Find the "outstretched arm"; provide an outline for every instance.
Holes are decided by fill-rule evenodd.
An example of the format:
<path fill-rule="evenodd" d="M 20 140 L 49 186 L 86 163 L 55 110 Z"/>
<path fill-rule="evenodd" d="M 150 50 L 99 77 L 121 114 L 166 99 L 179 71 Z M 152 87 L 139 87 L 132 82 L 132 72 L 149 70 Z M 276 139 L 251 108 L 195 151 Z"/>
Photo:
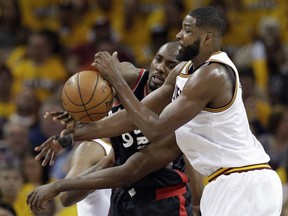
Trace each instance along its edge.
<path fill-rule="evenodd" d="M 93 139 L 100 138 L 113 137 L 126 132 L 132 131 L 135 127 L 133 123 L 130 119 L 125 111 L 119 111 L 115 113 L 96 122 L 91 123 L 87 124 L 78 124 L 75 128 L 66 129 L 61 132 L 60 136 L 53 136 L 48 139 L 41 145 L 35 148 L 35 151 L 39 151 L 39 153 L 36 157 L 36 160 L 40 160 L 44 159 L 41 166 L 45 166 L 49 162 L 50 166 L 54 164 L 56 154 L 61 150 L 69 145 L 72 145 L 74 142 L 79 141 L 91 140 Z"/>
<path fill-rule="evenodd" d="M 28 195 L 27 202 L 31 208 L 41 209 L 44 203 L 58 195 L 60 192 L 74 190 L 90 190 L 121 187 L 126 187 L 131 185 L 145 176 L 164 167 L 179 156 L 181 152 L 175 142 L 174 133 L 157 143 L 149 145 L 133 155 L 121 166 L 113 167 L 94 172 L 84 176 L 79 176 L 72 179 L 65 179 L 56 181 L 50 184 L 41 186 L 39 187 Z"/>
<path fill-rule="evenodd" d="M 72 178 L 79 174 L 86 175 L 96 170 L 100 170 L 106 168 L 114 166 L 114 157 L 113 150 L 111 150 L 110 154 L 105 157 L 106 153 L 101 145 L 94 141 L 87 141 L 80 144 L 77 148 L 73 154 L 71 163 L 71 167 L 68 173 L 65 178 Z M 67 191 L 60 194 L 60 200 L 63 206 L 67 207 L 72 205 L 80 201 L 93 191 L 91 190 L 77 190 L 73 191 Z M 87 171 L 84 174 L 83 171 Z"/>
<path fill-rule="evenodd" d="M 135 124 L 152 143 L 159 140 L 173 132 L 196 116 L 211 101 L 220 95 L 220 92 L 227 92 L 227 84 L 225 87 L 224 82 L 228 80 L 223 79 L 223 70 L 221 67 L 207 66 L 198 70 L 192 74 L 186 83 L 184 88 L 180 95 L 171 103 L 167 104 L 167 97 L 171 99 L 175 87 L 176 77 L 183 66 L 181 63 L 175 67 L 173 71 L 169 75 L 162 86 L 151 94 L 144 98 L 143 103 L 139 102 L 121 76 L 121 69 L 116 54 L 111 55 L 107 52 L 101 52 L 96 54 L 94 62 L 92 65 L 96 67 L 110 84 L 115 88 L 118 96 L 129 115 Z M 160 114 L 149 108 L 151 104 L 162 107 L 166 106 Z M 223 105 L 228 103 L 231 99 L 225 101 L 220 101 Z M 165 99 L 165 100 L 158 99 L 161 97 Z"/>
<path fill-rule="evenodd" d="M 73 141 L 82 141 L 94 139 L 99 138 L 103 138 L 115 136 L 119 135 L 126 132 L 131 131 L 135 128 L 134 124 L 129 118 L 126 114 L 126 112 L 118 112 L 99 121 L 89 124 L 80 124 L 75 121 L 67 112 L 59 111 L 52 111 L 45 114 L 44 118 L 52 117 L 56 121 L 66 126 L 66 129 L 58 136 L 53 136 L 48 139 L 41 145 L 35 148 L 35 151 L 39 151 L 39 153 L 35 160 L 43 160 L 42 165 L 45 166 L 49 162 L 50 165 L 53 165 L 56 157 L 56 154 L 68 145 L 72 145 Z M 121 71 L 121 75 L 126 82 L 130 87 L 135 83 L 140 73 L 141 69 L 137 68 L 132 64 L 128 62 L 121 62 L 120 65 Z"/>

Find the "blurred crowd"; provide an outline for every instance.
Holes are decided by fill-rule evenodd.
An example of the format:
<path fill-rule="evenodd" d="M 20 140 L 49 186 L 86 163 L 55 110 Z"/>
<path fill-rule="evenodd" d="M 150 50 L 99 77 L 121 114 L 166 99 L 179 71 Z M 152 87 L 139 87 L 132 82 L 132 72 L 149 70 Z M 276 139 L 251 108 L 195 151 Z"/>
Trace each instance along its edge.
<path fill-rule="evenodd" d="M 223 12 L 228 22 L 228 29 L 224 38 L 222 50 L 228 53 L 238 67 L 243 91 L 243 98 L 252 130 L 271 158 L 270 164 L 278 173 L 284 185 L 284 204 L 288 208 L 288 80 L 288 0 L 241 0 L 237 1 L 221 0 L 36 0 L 0 0 L 0 208 L 12 209 L 10 215 L 32 215 L 25 203 L 27 194 L 36 187 L 56 179 L 64 178 L 69 168 L 69 159 L 73 149 L 64 150 L 57 158 L 56 163 L 51 167 L 42 167 L 41 162 L 33 160 L 36 154 L 34 147 L 40 145 L 49 137 L 63 131 L 63 126 L 49 119 L 42 119 L 46 111 L 63 110 L 61 99 L 62 87 L 66 80 L 75 73 L 86 69 L 90 70 L 95 53 L 105 50 L 111 53 L 117 50 L 120 61 L 130 61 L 138 67 L 147 68 L 158 48 L 168 41 L 173 41 L 181 28 L 183 18 L 192 9 L 199 6 L 208 5 L 216 7 Z M 39 215 L 73 215 L 68 208 L 62 209 L 55 200 L 47 203 L 50 207 Z"/>

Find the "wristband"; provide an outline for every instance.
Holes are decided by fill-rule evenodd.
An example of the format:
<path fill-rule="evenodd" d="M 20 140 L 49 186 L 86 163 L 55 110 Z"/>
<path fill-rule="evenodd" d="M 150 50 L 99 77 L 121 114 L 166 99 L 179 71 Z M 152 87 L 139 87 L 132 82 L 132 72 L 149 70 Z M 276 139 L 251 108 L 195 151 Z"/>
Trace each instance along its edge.
<path fill-rule="evenodd" d="M 69 134 L 65 135 L 62 137 L 61 137 L 58 135 L 56 135 L 55 139 L 56 139 L 62 148 L 64 148 L 71 147 L 73 143 L 73 141 L 71 135 L 67 135 Z"/>

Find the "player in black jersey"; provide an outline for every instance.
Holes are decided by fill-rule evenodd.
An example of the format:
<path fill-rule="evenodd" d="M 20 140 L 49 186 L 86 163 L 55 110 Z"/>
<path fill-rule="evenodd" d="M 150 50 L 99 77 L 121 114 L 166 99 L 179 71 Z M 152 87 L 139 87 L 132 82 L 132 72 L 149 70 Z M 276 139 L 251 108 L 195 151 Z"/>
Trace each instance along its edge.
<path fill-rule="evenodd" d="M 186 186 L 188 179 L 184 173 L 185 169 L 185 164 L 182 153 L 176 159 L 165 167 L 146 176 L 129 187 L 127 188 L 117 188 L 112 190 L 112 192 L 109 215 L 113 216 L 122 215 L 168 215 L 191 215 L 190 197 L 190 193 Z M 149 144 L 148 139 L 144 136 L 140 130 L 136 129 L 132 131 L 115 137 L 111 137 L 110 139 L 115 156 L 115 166 L 119 166 L 125 163 L 129 157 Z M 133 85 L 132 89 L 138 100 L 142 100 L 148 93 L 150 91 L 155 90 L 151 87 L 157 88 L 155 83 L 162 84 L 162 80 L 164 81 L 170 70 L 161 69 L 157 68 L 154 74 L 145 69 L 141 70 L 136 81 Z M 109 113 L 111 114 L 123 109 L 125 109 L 117 100 Z M 161 63 L 165 68 L 165 63 L 160 59 L 165 57 L 160 50 L 155 60 L 160 62 L 158 67 L 161 67 Z M 173 62 L 170 67 L 173 69 L 177 62 Z M 152 79 L 156 79 L 154 84 Z"/>
<path fill-rule="evenodd" d="M 135 130 L 128 133 L 123 133 L 124 127 L 127 131 L 125 124 L 121 129 L 121 121 L 118 119 L 105 122 L 101 127 L 107 130 L 92 131 L 96 134 L 88 132 L 80 137 L 75 136 L 80 129 L 75 128 L 74 140 L 77 141 L 103 137 L 114 136 L 111 140 L 113 151 L 108 157 L 114 159 L 114 167 L 91 173 L 89 178 L 74 181 L 67 179 L 58 181 L 52 184 L 40 187 L 34 192 L 30 194 L 27 201 L 34 208 L 39 208 L 45 200 L 55 197 L 60 192 L 68 190 L 83 189 L 97 189 L 110 187 L 114 188 L 111 201 L 110 215 L 179 215 L 192 215 L 191 194 L 187 185 L 188 179 L 184 172 L 184 163 L 181 152 L 175 144 L 175 136 L 168 137 L 161 142 L 150 145 L 148 141 L 139 130 Z M 178 45 L 174 42 L 170 42 L 162 46 L 151 63 L 150 71 L 136 68 L 132 65 L 127 63 L 123 63 L 123 76 L 132 89 L 139 100 L 143 98 L 149 93 L 161 86 L 169 73 L 179 62 L 175 59 L 178 52 Z M 51 155 L 48 151 L 53 144 L 54 137 L 43 144 L 36 150 L 42 150 L 37 159 L 45 156 L 44 165 L 47 163 Z M 116 112 L 123 108 L 116 100 L 111 112 Z M 98 170 L 107 167 L 107 157 L 105 162 L 100 162 L 94 170 Z M 59 147 L 57 140 L 54 144 Z M 123 134 L 118 137 L 113 135 Z M 100 120 L 97 124 L 105 121 Z M 57 118 L 61 119 L 57 113 Z M 75 192 L 65 192 L 72 194 Z"/>

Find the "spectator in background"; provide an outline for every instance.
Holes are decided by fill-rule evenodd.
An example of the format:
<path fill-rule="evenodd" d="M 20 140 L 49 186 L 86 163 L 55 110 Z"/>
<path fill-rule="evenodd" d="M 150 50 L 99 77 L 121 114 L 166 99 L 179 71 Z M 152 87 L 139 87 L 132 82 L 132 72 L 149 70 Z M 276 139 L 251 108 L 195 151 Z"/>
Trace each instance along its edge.
<path fill-rule="evenodd" d="M 51 136 L 60 133 L 64 128 L 64 126 L 56 122 L 51 119 L 44 119 L 43 117 L 46 112 L 51 111 L 63 110 L 62 102 L 61 101 L 57 94 L 54 98 L 54 96 L 42 103 L 38 113 L 39 121 L 37 126 L 30 130 L 29 135 L 29 141 L 30 145 L 33 149 L 37 146 L 40 145 Z M 67 173 L 69 169 L 69 160 L 71 153 L 71 149 L 63 150 L 55 162 L 51 170 L 51 175 L 50 177 L 55 179 L 64 178 Z"/>
<path fill-rule="evenodd" d="M 5 203 L 1 201 L 1 196 L 0 198 L 0 215 L 3 216 L 17 216 L 16 212 L 13 207 L 12 205 Z"/>
<path fill-rule="evenodd" d="M 13 77 L 11 72 L 9 68 L 5 65 L 0 63 L 0 141 L 3 137 L 3 131 L 4 123 L 7 122 L 9 118 L 15 110 L 14 96 L 12 90 L 13 81 Z"/>
<path fill-rule="evenodd" d="M 11 166 L 7 166 L 0 168 L 0 189 L 1 197 L 2 201 L 10 205 L 12 205 L 18 215 L 25 216 L 31 216 L 29 209 L 24 201 L 24 203 L 23 204 L 21 197 L 19 200 L 19 192 L 22 186 L 23 182 L 22 176 L 20 171 L 18 167 L 17 166 L 13 166 L 9 165 Z"/>
<path fill-rule="evenodd" d="M 9 121 L 15 123 L 20 124 L 27 127 L 27 128 L 31 129 L 36 126 L 36 125 L 38 121 L 38 117 L 37 115 L 40 103 L 37 99 L 35 95 L 32 91 L 32 90 L 25 89 L 25 90 L 16 95 L 15 102 L 15 112 L 10 116 Z"/>
<path fill-rule="evenodd" d="M 270 157 L 271 159 L 269 163 L 274 170 L 276 170 L 281 167 L 285 167 L 287 165 L 288 161 L 288 108 L 280 105 L 273 107 L 269 120 L 268 128 L 268 132 L 270 133 L 260 136 L 259 139 L 267 153 Z"/>
<path fill-rule="evenodd" d="M 28 40 L 28 45 L 26 51 L 26 55 L 16 64 L 12 64 L 11 69 L 15 79 L 14 89 L 17 94 L 27 88 L 31 90 L 36 94 L 37 98 L 40 102 L 45 100 L 55 92 L 61 83 L 62 84 L 66 80 L 67 76 L 67 72 L 63 64 L 63 60 L 56 51 L 57 49 L 55 41 L 57 41 L 57 36 L 51 31 L 44 30 L 42 31 L 33 33 Z"/>
<path fill-rule="evenodd" d="M 120 43 L 116 32 L 111 25 L 110 20 L 106 17 L 99 17 L 92 26 L 89 33 L 89 42 L 74 47 L 67 52 L 66 61 L 66 66 L 68 70 L 70 75 L 85 69 L 91 69 L 91 62 L 93 62 L 95 53 L 99 51 L 107 51 L 111 53 L 118 51 L 118 56 L 121 61 L 125 61 L 134 62 L 134 57 L 131 50 L 126 46 Z"/>
<path fill-rule="evenodd" d="M 239 75 L 241 83 L 242 89 L 242 95 L 245 108 L 247 113 L 250 126 L 255 136 L 258 136 L 266 132 L 267 127 L 268 125 L 268 121 L 271 110 L 271 107 L 268 101 L 264 98 L 261 95 L 257 90 L 254 72 L 252 67 L 246 67 L 244 68 L 239 68 Z"/>
<path fill-rule="evenodd" d="M 264 16 L 259 20 L 258 25 L 257 36 L 252 44 L 251 51 L 252 66 L 253 66 L 255 72 L 256 80 L 257 85 L 261 88 L 268 94 L 271 104 L 283 103 L 284 98 L 288 99 L 287 93 L 282 90 L 287 89 L 287 77 L 288 69 L 287 56 L 284 51 L 285 47 L 283 42 L 281 39 L 280 23 L 277 19 L 272 17 Z"/>
<path fill-rule="evenodd" d="M 154 9 L 150 9 L 148 4 L 145 4 L 145 1 L 133 0 L 124 0 L 122 5 L 123 11 L 121 23 L 121 41 L 131 47 L 135 56 L 136 62 L 139 67 L 144 67 L 140 64 L 138 64 L 138 59 L 142 58 L 143 52 L 143 47 L 147 46 L 149 42 L 149 29 L 147 23 L 148 16 Z"/>
<path fill-rule="evenodd" d="M 30 192 L 38 186 L 48 183 L 50 181 L 49 166 L 45 167 L 42 167 L 40 162 L 35 160 L 35 156 L 37 155 L 34 150 L 31 149 L 26 151 L 21 161 L 21 169 L 23 177 L 24 183 L 24 191 L 28 191 Z"/>
<path fill-rule="evenodd" d="M 139 55 L 137 61 L 138 64 L 146 68 L 148 68 L 150 64 L 157 52 L 160 47 L 168 41 L 168 32 L 166 27 L 162 25 L 156 25 L 151 28 L 150 33 L 149 43 L 148 44 L 143 46 L 143 48 L 142 55 Z"/>
<path fill-rule="evenodd" d="M 175 35 L 178 33 L 182 26 L 182 23 L 185 10 L 185 5 L 183 0 L 167 0 L 163 5 L 163 7 L 159 10 L 157 10 L 150 15 L 149 16 L 148 23 L 148 27 L 151 27 L 150 28 L 156 24 L 164 26 L 167 30 L 168 41 L 176 40 L 175 39 Z"/>
<path fill-rule="evenodd" d="M 62 131 L 64 127 L 60 124 L 55 123 L 53 120 L 43 118 L 44 114 L 48 111 L 55 110 L 62 110 L 63 108 L 62 103 L 60 99 L 57 94 L 57 96 L 53 96 L 48 99 L 42 103 L 37 114 L 38 118 L 37 125 L 30 130 L 29 135 L 29 141 L 31 145 L 32 149 L 41 144 L 49 137 L 52 135 L 57 134 Z"/>
<path fill-rule="evenodd" d="M 59 1 L 60 0 L 42 0 L 38 1 L 32 0 L 18 0 L 19 3 L 21 7 L 22 17 L 23 23 L 27 26 L 33 31 L 38 31 L 44 28 L 47 28 L 55 30 L 58 24 L 58 16 L 57 5 Z"/>
<path fill-rule="evenodd" d="M 95 13 L 94 20 L 95 23 L 95 20 L 101 17 L 107 17 L 108 20 L 110 20 L 112 28 L 117 32 L 117 34 L 122 36 L 123 30 L 122 26 L 123 16 L 123 8 L 125 4 L 125 0 L 120 1 L 118 0 L 93 0 L 91 1 L 95 4 L 93 5 L 92 5 L 94 13 Z M 133 19 L 132 16 L 131 19 Z"/>
<path fill-rule="evenodd" d="M 81 44 L 86 42 L 86 37 L 91 24 L 91 19 L 86 18 L 90 15 L 86 14 L 89 10 L 89 6 L 86 1 L 81 1 L 84 3 L 76 4 L 73 2 L 80 2 L 78 1 L 73 0 L 69 1 L 60 1 L 58 6 L 59 12 L 59 26 L 58 30 L 61 43 L 67 49 Z"/>
<path fill-rule="evenodd" d="M 287 199 L 285 203 L 284 203 L 282 212 L 280 216 L 288 216 L 288 201 Z"/>
<path fill-rule="evenodd" d="M 1 10 L 0 17 L 0 47 L 3 60 L 5 60 L 11 51 L 13 49 L 20 44 L 25 42 L 27 38 L 29 32 L 28 28 L 24 27 L 21 21 L 21 9 L 19 5 L 18 0 L 4 0 L 0 1 L 0 12 Z"/>
<path fill-rule="evenodd" d="M 124 41 L 132 47 L 135 54 L 137 63 L 142 67 L 147 67 L 155 55 L 160 46 L 169 41 L 175 41 L 175 35 L 181 30 L 183 14 L 185 7 L 183 0 L 177 0 L 159 1 L 153 4 L 152 2 L 146 1 L 141 1 L 133 0 L 131 1 L 124 1 L 124 23 L 126 31 L 124 35 Z M 137 32 L 137 37 L 135 36 L 135 32 Z M 149 8 L 149 4 L 151 5 Z M 133 17 L 134 19 L 130 18 Z"/>
<path fill-rule="evenodd" d="M 4 127 L 4 138 L 2 142 L 3 151 L 7 157 L 7 159 L 10 160 L 5 162 L 8 164 L 19 165 L 22 157 L 23 157 L 24 152 L 30 148 L 28 137 L 29 129 L 26 127 L 22 125 L 17 123 L 7 122 Z"/>
<path fill-rule="evenodd" d="M 27 203 L 26 202 L 27 195 L 37 187 L 44 184 L 48 183 L 51 179 L 50 178 L 49 167 L 42 167 L 40 162 L 35 160 L 36 153 L 32 150 L 29 150 L 25 152 L 23 157 L 21 161 L 21 168 L 23 180 L 23 184 L 18 194 L 18 202 L 25 204 Z M 42 215 L 49 216 L 53 216 L 56 211 L 56 204 L 54 200 L 50 200 L 46 205 L 45 211 L 41 212 L 35 212 L 35 215 L 38 216 Z M 24 207 L 28 210 L 30 209 L 27 205 Z"/>

